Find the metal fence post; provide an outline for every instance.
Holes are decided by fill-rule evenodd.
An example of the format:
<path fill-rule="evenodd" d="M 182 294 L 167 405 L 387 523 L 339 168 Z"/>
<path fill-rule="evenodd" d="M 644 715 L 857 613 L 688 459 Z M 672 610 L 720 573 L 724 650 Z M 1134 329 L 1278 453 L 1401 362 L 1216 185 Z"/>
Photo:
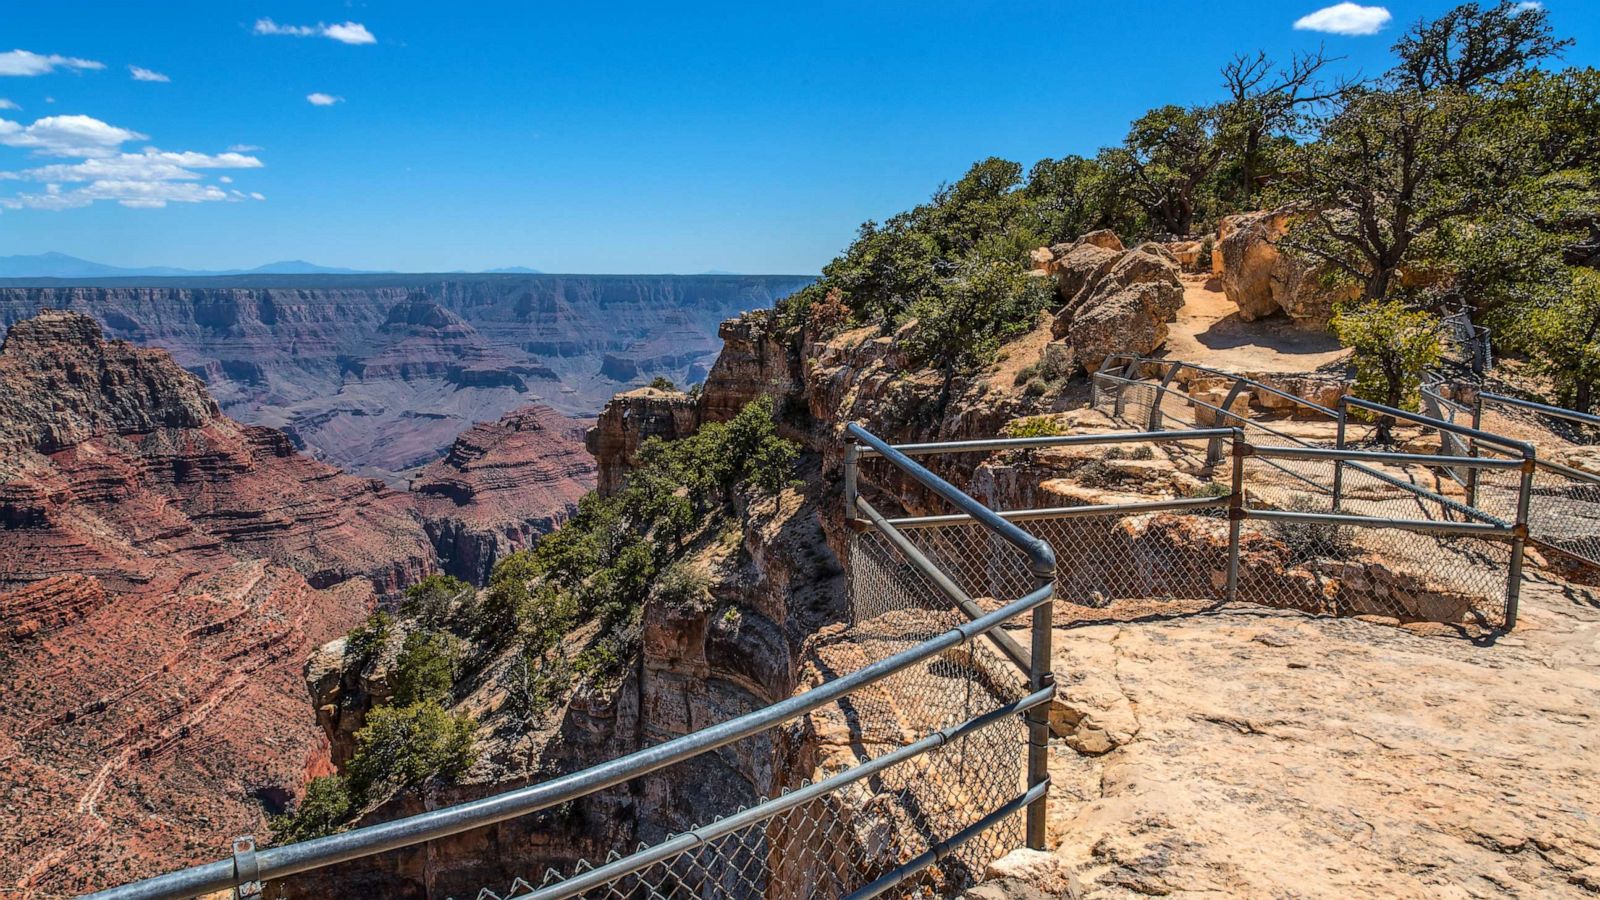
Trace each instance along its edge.
<path fill-rule="evenodd" d="M 1481 390 L 1474 389 L 1471 426 L 1475 432 L 1481 430 L 1483 411 L 1483 399 Z M 1476 506 L 1479 475 L 1479 471 L 1474 468 L 1469 471 L 1466 487 L 1466 503 L 1470 506 Z M 1479 446 L 1475 437 L 1468 436 L 1468 455 L 1474 457 L 1479 456 Z"/>
<path fill-rule="evenodd" d="M 1246 515 L 1244 504 L 1243 485 L 1244 460 L 1251 450 L 1245 441 L 1242 429 L 1236 429 L 1232 444 L 1232 479 L 1228 510 L 1229 528 L 1228 561 L 1226 592 L 1227 602 L 1237 601 L 1241 550 L 1241 534 L 1242 522 Z"/>
<path fill-rule="evenodd" d="M 1344 396 L 1342 394 L 1336 407 L 1338 412 L 1336 438 L 1336 449 L 1341 450 L 1346 449 L 1346 433 L 1348 409 Z M 1334 464 L 1332 495 L 1332 511 L 1336 513 L 1340 512 L 1342 500 L 1343 459 L 1335 459 Z"/>
<path fill-rule="evenodd" d="M 1154 398 L 1147 424 L 1147 430 L 1153 432 L 1162 430 L 1163 420 L 1162 399 L 1165 395 L 1171 383 L 1179 373 L 1182 364 L 1172 362 L 1161 381 Z"/>
<path fill-rule="evenodd" d="M 1036 692 L 1054 684 L 1053 665 L 1053 599 L 1033 608 L 1031 625 L 1030 688 Z M 1026 715 L 1028 734 L 1027 767 L 1029 789 L 1049 781 L 1048 743 L 1049 739 L 1048 704 L 1042 704 L 1029 710 Z M 1047 850 L 1048 791 L 1028 805 L 1026 816 L 1026 844 L 1032 850 Z M 1055 579 L 1055 566 L 1053 560 L 1048 569 L 1030 564 L 1037 588 L 1050 585 Z"/>
<path fill-rule="evenodd" d="M 1511 556 L 1507 577 L 1504 631 L 1510 631 L 1515 627 L 1518 611 L 1526 542 L 1529 530 L 1528 520 L 1531 494 L 1536 465 L 1535 457 L 1528 455 L 1523 460 L 1516 517 L 1511 544 Z"/>
<path fill-rule="evenodd" d="M 858 520 L 858 476 L 860 448 L 853 436 L 847 436 L 843 464 L 845 519 L 847 525 L 852 525 Z"/>

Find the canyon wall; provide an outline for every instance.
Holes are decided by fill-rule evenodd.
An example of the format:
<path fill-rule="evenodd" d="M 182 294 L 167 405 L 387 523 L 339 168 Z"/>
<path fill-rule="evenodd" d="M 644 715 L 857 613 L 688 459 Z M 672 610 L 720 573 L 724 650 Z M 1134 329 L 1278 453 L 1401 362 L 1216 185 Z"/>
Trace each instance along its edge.
<path fill-rule="evenodd" d="M 682 385 L 699 382 L 718 353 L 717 326 L 731 315 L 768 306 L 812 280 L 804 276 L 365 275 L 359 276 L 250 276 L 173 279 L 116 279 L 98 283 L 0 281 L 0 328 L 50 308 L 70 309 L 95 317 L 112 337 L 167 349 L 180 364 L 203 378 L 224 412 L 238 421 L 280 428 L 306 453 L 351 471 L 403 486 L 410 471 L 440 457 L 463 430 L 533 402 L 570 416 L 592 417 L 616 391 L 662 376 Z"/>
<path fill-rule="evenodd" d="M 199 379 L 177 367 L 166 353 L 103 339 L 95 321 L 72 313 L 48 313 L 13 326 L 0 349 L 0 694 L 0 885 L 23 892 L 74 893 L 216 857 L 231 834 L 261 831 L 262 813 L 281 810 L 309 776 L 330 770 L 327 746 L 304 701 L 300 670 L 310 649 L 357 624 L 374 604 L 434 569 L 434 552 L 409 498 L 372 480 L 350 476 L 299 454 L 279 431 L 239 424 L 222 415 Z"/>

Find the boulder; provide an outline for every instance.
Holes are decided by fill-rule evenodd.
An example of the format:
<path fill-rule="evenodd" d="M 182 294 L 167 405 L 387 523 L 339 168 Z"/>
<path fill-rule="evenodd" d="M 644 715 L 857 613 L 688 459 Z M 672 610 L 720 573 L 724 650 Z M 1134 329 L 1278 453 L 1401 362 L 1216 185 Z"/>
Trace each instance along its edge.
<path fill-rule="evenodd" d="M 1118 353 L 1148 354 L 1164 343 L 1167 333 L 1167 323 L 1173 320 L 1182 301 L 1181 289 L 1173 291 L 1158 282 L 1132 284 L 1107 296 L 1098 296 L 1074 318 L 1069 337 L 1074 358 L 1089 371 L 1097 371 L 1107 358 Z"/>
<path fill-rule="evenodd" d="M 1151 241 L 1127 250 L 1113 232 L 1104 230 L 1088 233 L 1075 242 L 1034 250 L 1033 259 L 1039 271 L 1056 277 L 1062 306 L 1057 310 L 1051 326 L 1053 358 L 1058 365 L 1064 361 L 1068 369 L 1084 368 L 1095 372 L 1108 356 L 1120 353 L 1148 354 L 1164 342 L 1169 324 L 1184 301 L 1179 260 L 1168 247 Z"/>
<path fill-rule="evenodd" d="M 1231 422 L 1217 422 L 1221 417 L 1216 410 L 1223 408 L 1223 404 L 1227 399 L 1230 388 L 1215 387 L 1189 391 L 1194 404 L 1194 420 L 1197 427 L 1207 428 L 1222 425 L 1231 425 Z M 1240 391 L 1226 408 L 1227 412 L 1247 419 L 1253 394 L 1249 391 Z"/>
<path fill-rule="evenodd" d="M 1203 242 L 1198 240 L 1168 242 L 1164 246 L 1175 258 L 1184 272 L 1189 273 L 1197 273 L 1203 270 L 1201 261 L 1203 246 Z"/>
<path fill-rule="evenodd" d="M 1293 220 L 1293 210 L 1287 207 L 1275 210 L 1250 212 L 1224 218 L 1219 226 L 1218 239 L 1213 250 L 1213 270 L 1219 275 L 1224 293 L 1239 307 L 1241 319 L 1253 321 L 1281 311 L 1297 324 L 1319 328 L 1325 327 L 1336 302 L 1355 295 L 1351 289 L 1326 286 L 1322 267 L 1309 264 L 1279 250 L 1277 244 Z"/>
<path fill-rule="evenodd" d="M 1109 229 L 1101 229 L 1084 234 L 1078 239 L 1078 243 L 1090 245 L 1117 252 L 1123 252 L 1126 248 L 1116 233 Z"/>

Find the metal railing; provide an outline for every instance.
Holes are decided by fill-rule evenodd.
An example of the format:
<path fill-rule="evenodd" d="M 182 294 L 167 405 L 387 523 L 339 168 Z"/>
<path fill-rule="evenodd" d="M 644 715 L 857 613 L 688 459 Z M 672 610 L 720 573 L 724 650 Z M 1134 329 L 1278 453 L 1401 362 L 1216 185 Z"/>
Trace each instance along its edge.
<path fill-rule="evenodd" d="M 294 876 L 416 845 L 560 806 L 751 739 L 772 737 L 777 727 L 800 720 L 799 730 L 825 731 L 818 718 L 842 718 L 856 748 L 870 748 L 868 756 L 813 783 L 771 787 L 767 799 L 597 866 L 581 862 L 570 873 L 545 872 L 543 878 L 515 879 L 504 894 L 483 888 L 478 898 L 801 896 L 866 898 L 930 878 L 952 891 L 981 878 L 986 863 L 1024 840 L 1009 824 L 1025 810 L 1027 845 L 1043 849 L 1048 786 L 1046 704 L 1055 693 L 1050 664 L 1054 555 L 1051 547 L 978 503 L 863 429 L 852 427 L 854 453 L 877 453 L 899 465 L 919 483 L 963 510 L 1035 576 L 1014 598 L 981 608 L 864 501 L 856 507 L 885 544 L 852 559 L 850 588 L 856 610 L 880 607 L 881 615 L 856 617 L 846 635 L 849 653 L 824 645 L 816 653 L 839 651 L 838 674 L 779 703 L 637 752 L 528 787 L 441 809 L 285 846 L 257 849 L 250 838 L 236 840 L 233 857 L 102 891 L 96 898 L 182 898 L 276 881 L 280 892 L 296 896 Z M 1022 615 L 1032 614 L 1032 647 L 1024 651 L 1001 628 Z M 914 594 L 915 604 L 893 601 Z"/>
<path fill-rule="evenodd" d="M 459 805 L 280 847 L 236 846 L 234 857 L 104 891 L 101 898 L 180 898 L 274 880 L 292 897 L 295 876 L 550 809 L 760 736 L 790 722 L 787 741 L 840 732 L 850 735 L 848 764 L 797 767 L 824 775 L 813 784 L 775 776 L 762 801 L 600 864 L 513 881 L 505 894 L 483 889 L 478 898 L 835 896 L 870 897 L 894 890 L 951 893 L 979 879 L 987 862 L 1019 844 L 1045 848 L 1054 610 L 1062 602 L 1088 618 L 1130 603 L 1151 611 L 1239 602 L 1331 615 L 1370 615 L 1511 629 L 1516 621 L 1529 488 L 1521 462 L 1482 456 L 1444 457 L 1250 441 L 1238 415 L 1214 406 L 1220 427 L 1105 434 L 893 445 L 852 424 L 844 464 L 852 619 L 839 642 L 812 647 L 835 675 L 779 703 L 582 771 Z M 966 453 L 1005 458 L 1101 445 L 1133 446 L 1168 459 L 1201 465 L 1222 491 L 1135 501 L 995 510 L 940 477 L 913 457 Z M 1450 467 L 1479 472 L 1520 471 L 1522 496 L 1510 521 L 1457 514 L 1427 487 L 1395 488 L 1393 472 Z M 953 512 L 885 516 L 866 494 L 879 489 L 861 473 L 865 464 L 886 465 Z M 1027 613 L 1027 646 L 1005 629 Z M 1497 437 L 1429 420 L 1483 444 Z M 1421 511 L 1408 516 L 1389 514 L 1397 500 Z"/>
<path fill-rule="evenodd" d="M 1386 467 L 1454 465 L 1495 472 L 1522 470 L 1522 461 L 1488 458 L 1439 459 L 1433 455 L 1254 444 L 1236 427 L 917 444 L 898 448 L 906 454 L 1034 453 L 1052 448 L 1068 453 L 1064 458 L 987 465 L 1043 466 L 1039 479 L 1059 478 L 1058 468 L 1083 473 L 1081 450 L 1098 444 L 1161 448 L 1154 458 L 1119 451 L 1112 459 L 1158 472 L 1195 459 L 1196 451 L 1221 437 L 1229 451 L 1209 469 L 1216 491 L 1122 502 L 1002 510 L 995 514 L 1051 542 L 1058 556 L 1055 607 L 1070 608 L 1076 618 L 1154 615 L 1236 601 L 1329 615 L 1380 615 L 1404 621 L 1434 621 L 1510 630 L 1515 624 L 1520 593 L 1523 522 L 1499 523 L 1449 516 L 1439 503 L 1424 509 L 1417 496 L 1361 473 Z M 992 540 L 966 512 L 906 515 L 887 519 L 968 596 L 1007 596 L 1028 584 L 1028 574 L 995 554 Z M 1361 495 L 1378 490 L 1390 496 L 1390 507 L 1374 512 L 1335 511 L 1331 490 L 1315 490 L 1285 473 L 1287 465 L 1322 467 L 1321 486 L 1331 486 L 1334 466 L 1347 467 L 1347 490 Z M 858 544 L 879 540 L 865 528 L 857 537 Z"/>
<path fill-rule="evenodd" d="M 1529 539 L 1541 549 L 1570 557 L 1590 565 L 1600 566 L 1600 475 L 1540 457 L 1536 461 L 1530 498 Z M 1584 427 L 1600 427 L 1600 416 L 1477 389 L 1469 411 L 1474 428 L 1483 428 L 1485 412 L 1512 410 L 1538 418 L 1542 417 Z M 1467 405 L 1456 403 L 1451 411 L 1456 415 L 1466 415 Z M 1468 450 L 1476 454 L 1476 446 Z"/>
<path fill-rule="evenodd" d="M 1461 362 L 1470 368 L 1474 374 L 1481 375 L 1493 366 L 1491 329 L 1472 322 L 1470 309 L 1463 309 L 1440 318 L 1440 333 L 1447 348 L 1461 357 Z"/>

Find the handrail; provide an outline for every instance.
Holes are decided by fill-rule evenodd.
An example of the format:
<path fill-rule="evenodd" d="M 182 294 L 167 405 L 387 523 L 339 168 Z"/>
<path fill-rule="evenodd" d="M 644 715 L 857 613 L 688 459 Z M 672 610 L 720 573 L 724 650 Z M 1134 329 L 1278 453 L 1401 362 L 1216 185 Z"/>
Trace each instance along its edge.
<path fill-rule="evenodd" d="M 1407 411 L 1349 395 L 1340 398 L 1340 406 L 1351 406 L 1409 421 L 1427 427 L 1445 430 L 1506 449 L 1518 451 L 1528 460 L 1536 457 L 1535 447 L 1530 443 Z"/>
<path fill-rule="evenodd" d="M 1479 396 L 1483 399 L 1529 410 L 1586 425 L 1600 425 L 1600 416 L 1589 414 L 1541 403 L 1489 392 L 1479 392 Z"/>
<path fill-rule="evenodd" d="M 914 567 L 933 582 L 938 589 L 972 620 L 982 616 L 983 611 L 971 597 L 948 577 L 893 525 L 888 522 L 874 507 L 863 498 L 858 497 L 855 502 L 858 508 Z M 1005 632 L 997 629 L 985 635 L 1026 675 L 1031 675 L 1032 667 L 1028 654 Z"/>
<path fill-rule="evenodd" d="M 225 890 L 247 881 L 275 879 L 456 834 L 546 809 L 661 769 L 750 736 L 821 707 L 1003 625 L 1008 620 L 1046 604 L 1053 598 L 1053 585 L 1048 583 L 998 610 L 803 693 L 720 724 L 546 782 L 441 809 L 294 844 L 257 851 L 254 877 L 242 878 L 231 858 L 123 885 L 90 895 L 97 900 L 175 900 Z"/>
<path fill-rule="evenodd" d="M 1314 410 L 1322 412 L 1331 416 L 1336 414 L 1334 410 L 1285 391 L 1271 386 L 1245 375 L 1226 371 L 1185 361 L 1149 358 L 1125 354 L 1119 354 L 1107 359 L 1129 359 L 1128 366 L 1134 366 L 1144 363 L 1175 366 L 1221 377 L 1233 379 Z"/>
<path fill-rule="evenodd" d="M 924 486 L 968 514 L 1015 547 L 1028 557 L 1031 571 L 1039 578 L 1052 578 L 1056 565 L 1056 555 L 1049 543 L 1028 533 L 953 486 L 921 465 L 899 450 L 871 433 L 853 421 L 846 428 L 848 434 L 907 473 Z"/>
<path fill-rule="evenodd" d="M 1109 444 L 1139 442 L 1143 443 L 1172 442 L 1232 436 L 1238 429 L 1231 427 L 1137 432 L 1116 432 L 1096 434 L 1023 437 L 891 445 L 906 456 L 967 452 L 986 452 L 1015 449 L 1036 449 L 1056 446 Z M 861 456 L 878 455 L 875 449 L 865 449 Z"/>
<path fill-rule="evenodd" d="M 1087 517 L 1121 513 L 1134 515 L 1151 512 L 1186 510 L 1228 506 L 1227 496 L 1216 497 L 1197 497 L 1155 501 L 999 511 L 997 514 L 1011 521 L 1023 521 Z M 903 517 L 887 520 L 887 524 L 900 528 L 933 527 L 971 521 L 971 517 L 965 514 Z"/>
<path fill-rule="evenodd" d="M 1035 692 L 1017 701 L 992 710 L 977 717 L 935 732 L 896 750 L 840 772 L 828 778 L 755 805 L 709 824 L 675 836 L 659 844 L 523 896 L 517 900 L 567 900 L 661 861 L 829 794 L 843 787 L 874 775 L 899 763 L 935 749 L 1049 701 L 1054 695 L 1053 687 Z"/>
<path fill-rule="evenodd" d="M 1522 460 L 1496 457 L 1466 457 L 1429 454 L 1308 447 L 1256 446 L 1253 451 L 1256 456 L 1307 459 L 1319 459 L 1362 460 L 1416 464 L 1427 466 L 1456 466 L 1481 469 L 1519 469 L 1523 464 Z"/>

